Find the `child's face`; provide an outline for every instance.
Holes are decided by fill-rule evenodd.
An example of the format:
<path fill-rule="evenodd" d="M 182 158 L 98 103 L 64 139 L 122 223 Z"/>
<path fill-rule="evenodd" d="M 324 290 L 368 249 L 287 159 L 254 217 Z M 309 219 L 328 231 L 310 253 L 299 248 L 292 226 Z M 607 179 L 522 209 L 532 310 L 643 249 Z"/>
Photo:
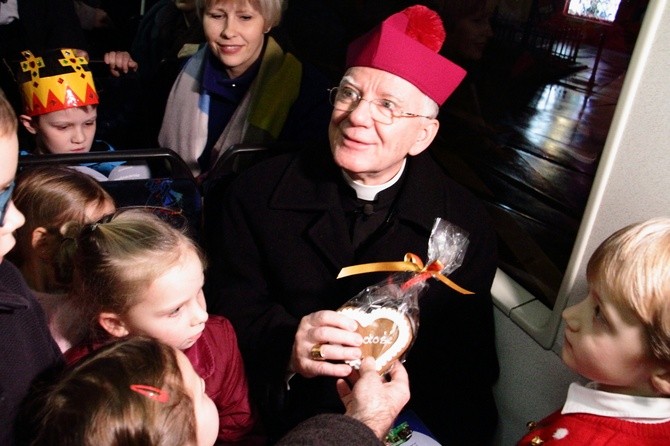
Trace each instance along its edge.
<path fill-rule="evenodd" d="M 141 300 L 128 311 L 121 319 L 128 334 L 141 334 L 153 337 L 164 343 L 180 350 L 184 350 L 190 347 L 198 340 L 201 335 L 208 317 L 202 286 L 204 282 L 203 266 L 197 254 L 191 249 L 185 249 L 181 259 L 153 282 L 149 286 L 143 294 Z"/>
<path fill-rule="evenodd" d="M 214 444 L 218 436 L 219 422 L 218 411 L 214 403 L 211 399 L 205 392 L 205 382 L 195 371 L 189 359 L 181 352 L 177 351 L 177 358 L 184 383 L 184 387 L 193 401 L 195 413 L 197 436 L 197 446 L 210 446 Z"/>
<path fill-rule="evenodd" d="M 622 311 L 605 296 L 599 294 L 592 286 L 588 295 L 583 301 L 564 310 L 562 316 L 565 321 L 565 336 L 562 351 L 562 358 L 569 367 L 581 375 L 598 383 L 601 390 L 624 394 L 644 396 L 656 396 L 651 379 L 652 373 L 658 366 L 651 353 L 643 324 L 628 310 Z"/>
<path fill-rule="evenodd" d="M 17 135 L 14 133 L 7 135 L 0 135 L 0 194 L 8 192 L 10 185 L 14 179 L 18 163 L 18 142 Z M 14 231 L 23 225 L 25 221 L 24 217 L 9 198 L 6 205 L 4 216 L 0 222 L 0 263 L 4 257 L 15 245 Z"/>
<path fill-rule="evenodd" d="M 36 135 L 36 141 L 38 146 L 42 151 L 55 154 L 84 153 L 89 152 L 93 143 L 96 130 L 97 107 L 88 106 L 71 108 L 52 112 L 41 115 L 37 120 L 32 119 L 32 129 L 22 120 L 28 131 Z"/>

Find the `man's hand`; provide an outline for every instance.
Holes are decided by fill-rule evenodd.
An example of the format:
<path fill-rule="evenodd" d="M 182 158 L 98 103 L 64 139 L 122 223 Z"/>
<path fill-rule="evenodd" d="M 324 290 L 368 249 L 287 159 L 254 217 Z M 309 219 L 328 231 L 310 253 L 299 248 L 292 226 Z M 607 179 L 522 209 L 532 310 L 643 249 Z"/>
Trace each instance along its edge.
<path fill-rule="evenodd" d="M 138 67 L 138 63 L 134 61 L 129 53 L 124 51 L 111 51 L 104 54 L 104 61 L 108 66 L 112 75 L 118 78 L 122 73 L 126 74 L 130 71 L 136 71 Z"/>
<path fill-rule="evenodd" d="M 358 325 L 354 320 L 334 311 L 325 310 L 312 313 L 302 318 L 295 336 L 292 354 L 289 366 L 291 372 L 297 373 L 309 378 L 321 375 L 340 377 L 346 377 L 351 373 L 352 367 L 342 362 L 360 358 L 362 353 L 359 347 L 362 343 L 362 336 L 355 331 Z"/>
<path fill-rule="evenodd" d="M 374 431 L 378 438 L 383 440 L 400 412 L 410 399 L 409 380 L 405 367 L 397 360 L 389 371 L 390 380 L 380 376 L 376 369 L 374 357 L 367 357 L 363 361 L 359 370 L 359 376 L 352 387 L 343 379 L 337 380 L 337 389 L 340 397 L 346 408 L 346 414 L 364 423 Z"/>

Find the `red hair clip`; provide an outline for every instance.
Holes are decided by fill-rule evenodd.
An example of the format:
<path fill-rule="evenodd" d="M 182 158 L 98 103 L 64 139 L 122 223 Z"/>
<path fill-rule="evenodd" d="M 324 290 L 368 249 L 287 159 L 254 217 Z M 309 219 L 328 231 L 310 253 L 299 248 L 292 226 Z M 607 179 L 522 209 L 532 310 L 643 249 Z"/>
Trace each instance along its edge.
<path fill-rule="evenodd" d="M 130 389 L 138 393 L 161 403 L 167 403 L 169 399 L 169 395 L 167 391 L 149 385 L 133 384 L 130 385 Z"/>

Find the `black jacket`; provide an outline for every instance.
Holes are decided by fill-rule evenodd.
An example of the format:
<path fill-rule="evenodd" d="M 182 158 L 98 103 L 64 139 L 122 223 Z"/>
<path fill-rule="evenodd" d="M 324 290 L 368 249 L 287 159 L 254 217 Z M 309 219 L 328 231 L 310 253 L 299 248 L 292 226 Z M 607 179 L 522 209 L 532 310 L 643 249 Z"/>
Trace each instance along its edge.
<path fill-rule="evenodd" d="M 277 156 L 248 170 L 231 185 L 228 198 L 223 203 L 223 217 L 218 227 L 221 238 L 217 243 L 208 281 L 210 311 L 225 315 L 235 326 L 249 376 L 252 393 L 264 407 L 279 406 L 281 410 L 267 419 L 284 421 L 278 433 L 316 413 L 342 410 L 336 391 L 334 379 L 293 377 L 290 392 L 282 392 L 287 365 L 300 317 L 319 310 L 336 309 L 364 288 L 383 280 L 389 273 L 364 274 L 337 280 L 336 276 L 342 267 L 377 261 L 400 261 L 410 251 L 426 261 L 429 235 L 436 217 L 442 217 L 468 231 L 470 241 L 463 264 L 449 278 L 476 294 L 462 295 L 433 280 L 420 300 L 421 312 L 418 336 L 406 362 L 412 390 L 411 407 L 444 444 L 483 444 L 490 439 L 498 419 L 491 388 L 498 375 L 498 364 L 495 351 L 493 313 L 490 289 L 496 268 L 496 238 L 482 205 L 468 192 L 446 176 L 427 153 L 409 158 L 394 210 L 384 233 L 354 252 L 339 194 L 347 187 L 328 150 L 314 150 L 295 155 Z"/>
<path fill-rule="evenodd" d="M 31 384 L 40 374 L 62 364 L 62 357 L 59 349 L 50 334 L 42 308 L 32 294 L 17 268 L 6 259 L 0 261 L 0 445 L 14 445 L 13 427 L 21 404 L 28 393 Z"/>
<path fill-rule="evenodd" d="M 9 50 L 18 51 L 29 49 L 37 56 L 46 49 L 63 48 L 87 49 L 87 45 L 83 31 L 80 25 L 78 17 L 75 12 L 73 2 L 69 0 L 17 0 L 19 18 L 21 43 L 13 42 L 14 48 L 6 48 L 5 54 L 9 54 Z M 7 45 L 6 41 L 3 46 Z"/>

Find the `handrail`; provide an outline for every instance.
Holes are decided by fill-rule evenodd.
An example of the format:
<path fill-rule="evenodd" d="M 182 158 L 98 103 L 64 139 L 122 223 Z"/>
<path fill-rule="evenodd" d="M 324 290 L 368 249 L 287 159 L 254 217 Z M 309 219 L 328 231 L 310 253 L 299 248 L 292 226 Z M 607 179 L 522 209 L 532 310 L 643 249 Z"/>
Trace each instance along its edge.
<path fill-rule="evenodd" d="M 144 149 L 132 149 L 101 152 L 74 153 L 72 154 L 43 154 L 38 155 L 34 154 L 24 155 L 19 158 L 19 168 L 31 166 L 50 164 L 63 164 L 76 165 L 84 163 L 91 163 L 115 161 L 143 161 L 149 164 L 153 161 L 167 161 L 169 164 L 169 176 L 176 178 L 193 178 L 189 168 L 183 160 L 177 153 L 170 149 L 166 148 L 148 148 Z M 160 175 L 152 175 L 155 177 Z"/>

